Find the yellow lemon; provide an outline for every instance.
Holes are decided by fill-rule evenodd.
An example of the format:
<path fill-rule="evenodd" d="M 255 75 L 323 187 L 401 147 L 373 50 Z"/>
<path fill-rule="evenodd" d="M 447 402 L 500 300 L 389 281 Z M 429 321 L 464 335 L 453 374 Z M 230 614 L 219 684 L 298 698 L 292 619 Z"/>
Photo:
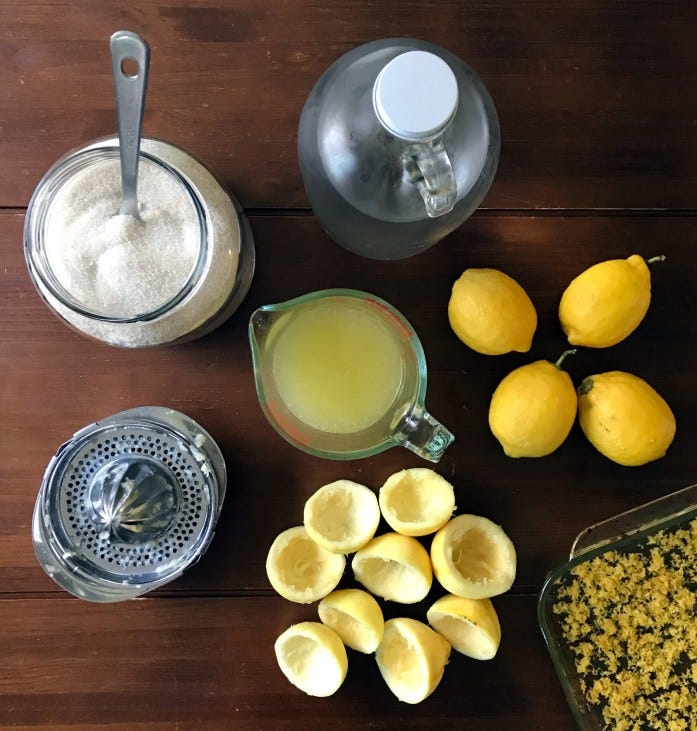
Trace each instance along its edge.
<path fill-rule="evenodd" d="M 651 284 L 649 268 L 641 256 L 633 255 L 628 258 L 604 261 L 588 268 L 573 280 L 562 295 L 559 307 L 559 320 L 571 344 L 598 348 L 615 345 L 632 333 L 643 319 L 649 307 L 651 296 Z M 650 263 L 666 257 L 655 257 Z"/>
<path fill-rule="evenodd" d="M 429 468 L 413 468 L 403 470 L 390 476 L 379 490 L 379 506 L 386 521 L 392 529 L 401 534 L 412 536 L 423 536 L 435 532 L 449 520 L 455 508 L 455 498 L 453 486 L 441 476 Z"/>
<path fill-rule="evenodd" d="M 525 291 L 513 278 L 498 270 L 483 268 L 471 268 L 466 270 L 454 284 L 448 307 L 448 315 L 451 327 L 455 333 L 464 343 L 477 352 L 488 355 L 498 355 L 514 351 L 525 352 L 529 351 L 537 324 L 537 315 L 533 304 Z"/>
<path fill-rule="evenodd" d="M 411 704 L 419 703 L 429 696 L 435 689 L 441 680 L 450 654 L 450 645 L 444 637 L 423 623 L 413 619 L 400 617 L 385 622 L 383 639 L 376 651 L 376 660 L 381 674 L 389 688 L 399 700 Z"/>
<path fill-rule="evenodd" d="M 363 653 L 368 654 L 375 652 L 382 639 L 384 628 L 384 620 L 382 612 L 376 600 L 368 593 L 359 589 L 346 589 L 332 592 L 321 601 L 318 606 L 318 611 L 321 621 L 337 633 L 346 646 Z"/>
<path fill-rule="evenodd" d="M 352 566 L 356 579 L 374 594 L 386 599 L 407 604 L 415 603 L 424 599 L 431 587 L 433 574 L 428 552 L 415 538 L 395 533 L 387 533 L 374 538 L 354 555 Z"/>
<path fill-rule="evenodd" d="M 501 629 L 497 614 L 489 598 L 471 599 L 449 594 L 436 601 L 427 611 L 427 617 L 429 624 L 449 641 L 454 650 L 474 659 L 481 660 L 491 660 L 497 653 L 501 637 Z"/>
<path fill-rule="evenodd" d="M 501 527 L 484 517 L 468 514 L 464 514 L 455 517 L 436 533 L 432 542 L 430 555 L 434 573 L 441 585 L 452 594 L 472 599 L 487 598 L 506 592 L 512 585 L 516 574 L 517 560 L 514 545 Z"/>
<path fill-rule="evenodd" d="M 329 552 L 311 539 L 303 526 L 296 526 L 283 532 L 276 537 L 269 550 L 266 562 L 266 572 L 272 586 L 280 595 L 289 600 L 300 603 L 311 603 L 325 596 L 334 589 L 339 582 L 345 568 L 346 560 L 343 555 Z"/>
<path fill-rule="evenodd" d="M 348 662 L 346 650 L 340 638 L 332 629 L 318 622 L 303 622 L 290 627 L 278 637 L 274 647 L 278 664 L 282 672 L 293 685 L 309 695 L 319 697 L 326 697 L 336 692 L 343 682 L 347 674 Z"/>
<path fill-rule="evenodd" d="M 570 376 L 559 367 L 565 356 L 576 351 L 566 351 L 555 364 L 542 360 L 515 369 L 502 380 L 493 394 L 488 415 L 490 429 L 509 457 L 540 457 L 550 454 L 560 446 L 568 436 L 575 420 L 577 405 L 576 393 Z"/>
<path fill-rule="evenodd" d="M 627 372 L 613 371 L 587 377 L 580 385 L 578 391 L 579 422 L 585 435 L 603 455 L 624 466 L 639 466 L 662 457 L 672 442 L 676 431 L 675 417 L 665 400 L 644 380 Z"/>
<path fill-rule="evenodd" d="M 380 511 L 376 494 L 369 488 L 349 480 L 339 480 L 319 488 L 307 501 L 304 507 L 304 525 L 310 537 L 326 549 L 334 553 L 353 553 L 368 542 L 375 535 L 380 519 Z"/>

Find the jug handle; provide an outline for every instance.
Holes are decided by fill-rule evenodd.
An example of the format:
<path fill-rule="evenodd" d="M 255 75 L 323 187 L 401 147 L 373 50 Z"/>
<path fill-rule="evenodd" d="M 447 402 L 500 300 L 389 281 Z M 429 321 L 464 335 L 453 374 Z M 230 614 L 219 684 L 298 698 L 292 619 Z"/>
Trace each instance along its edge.
<path fill-rule="evenodd" d="M 454 435 L 443 425 L 431 416 L 424 407 L 418 405 L 405 416 L 393 438 L 396 443 L 407 448 L 423 458 L 432 462 L 438 462 L 446 449 L 455 439 Z"/>
<path fill-rule="evenodd" d="M 427 215 L 432 218 L 446 214 L 452 210 L 457 196 L 457 187 L 451 162 L 443 143 L 442 137 L 437 137 L 431 140 L 415 142 L 408 145 L 402 156 L 406 177 L 411 183 L 415 184 L 425 203 Z"/>

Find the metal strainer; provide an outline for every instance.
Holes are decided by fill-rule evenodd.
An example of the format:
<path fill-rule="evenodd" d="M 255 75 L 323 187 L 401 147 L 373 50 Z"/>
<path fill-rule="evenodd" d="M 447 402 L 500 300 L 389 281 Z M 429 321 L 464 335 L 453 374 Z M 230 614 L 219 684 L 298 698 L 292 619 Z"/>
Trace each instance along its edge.
<path fill-rule="evenodd" d="M 222 454 L 210 435 L 185 414 L 161 407 L 142 407 L 122 412 L 84 428 L 62 445 L 47 467 L 35 506 L 32 531 L 35 552 L 42 567 L 62 588 L 79 597 L 98 602 L 111 602 L 139 596 L 175 579 L 204 553 L 210 543 L 225 494 L 226 472 Z"/>

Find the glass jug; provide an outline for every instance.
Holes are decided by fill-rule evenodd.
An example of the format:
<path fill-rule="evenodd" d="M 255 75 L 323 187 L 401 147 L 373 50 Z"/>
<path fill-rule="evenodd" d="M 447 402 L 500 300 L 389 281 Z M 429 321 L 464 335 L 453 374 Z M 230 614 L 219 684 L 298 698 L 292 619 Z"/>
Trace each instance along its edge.
<path fill-rule="evenodd" d="M 291 444 L 313 455 L 331 459 L 355 459 L 373 455 L 396 445 L 407 447 L 425 459 L 437 462 L 455 437 L 424 408 L 427 378 L 425 357 L 421 344 L 412 327 L 400 313 L 382 299 L 359 290 L 331 289 L 311 293 L 280 304 L 262 306 L 251 315 L 249 329 L 256 388 L 263 411 L 274 428 Z"/>
<path fill-rule="evenodd" d="M 338 59 L 321 77 L 307 99 L 299 122 L 298 153 L 304 185 L 314 212 L 330 236 L 346 249 L 373 259 L 400 259 L 419 253 L 438 242 L 471 215 L 484 198 L 492 182 L 497 167 L 500 148 L 500 129 L 493 102 L 483 83 L 465 63 L 448 51 L 428 42 L 411 39 L 385 39 L 361 45 Z"/>

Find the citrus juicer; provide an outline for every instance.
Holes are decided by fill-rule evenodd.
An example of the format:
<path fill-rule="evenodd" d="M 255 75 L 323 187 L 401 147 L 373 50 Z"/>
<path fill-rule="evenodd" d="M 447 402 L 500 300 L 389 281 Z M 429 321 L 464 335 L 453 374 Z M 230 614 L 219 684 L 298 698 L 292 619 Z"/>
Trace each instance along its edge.
<path fill-rule="evenodd" d="M 201 557 L 210 544 L 226 491 L 226 469 L 222 454 L 211 436 L 187 415 L 162 407 L 142 407 L 124 411 L 81 429 L 57 451 L 47 467 L 34 509 L 32 528 L 33 548 L 43 569 L 61 587 L 77 597 L 96 602 L 114 602 L 136 597 L 174 580 Z"/>

